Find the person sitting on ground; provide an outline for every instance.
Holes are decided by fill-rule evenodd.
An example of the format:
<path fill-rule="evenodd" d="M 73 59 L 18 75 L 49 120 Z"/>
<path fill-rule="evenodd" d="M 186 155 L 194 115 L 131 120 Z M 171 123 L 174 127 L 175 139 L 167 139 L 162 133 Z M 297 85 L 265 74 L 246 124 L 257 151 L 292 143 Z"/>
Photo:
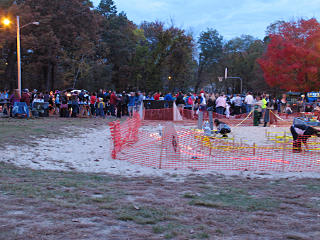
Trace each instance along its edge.
<path fill-rule="evenodd" d="M 304 124 L 295 124 L 290 127 L 290 128 L 293 138 L 293 151 L 294 153 L 298 153 L 302 151 L 302 143 L 304 143 L 306 150 L 310 150 L 309 149 L 307 142 L 308 140 L 311 136 L 315 136 L 320 137 L 320 131 L 310 126 L 308 126 Z"/>
<path fill-rule="evenodd" d="M 227 134 L 231 132 L 231 128 L 225 123 L 220 121 L 217 119 L 215 119 L 214 122 L 214 124 L 217 129 L 216 133 L 219 134 L 219 132 L 222 136 L 223 137 L 228 137 Z"/>

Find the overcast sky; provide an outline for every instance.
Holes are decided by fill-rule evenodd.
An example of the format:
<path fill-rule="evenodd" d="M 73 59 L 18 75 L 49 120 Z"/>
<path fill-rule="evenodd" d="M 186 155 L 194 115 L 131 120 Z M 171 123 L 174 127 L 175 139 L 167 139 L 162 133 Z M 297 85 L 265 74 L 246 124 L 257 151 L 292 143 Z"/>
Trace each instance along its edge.
<path fill-rule="evenodd" d="M 299 17 L 307 18 L 316 17 L 319 21 L 320 9 L 320 0 L 223 0 L 130 0 L 114 0 L 118 10 L 126 13 L 129 19 L 138 24 L 145 20 L 150 21 L 159 20 L 169 24 L 172 19 L 176 26 L 193 32 L 196 37 L 203 31 L 209 28 L 217 29 L 220 34 L 227 40 L 243 34 L 247 34 L 262 39 L 264 36 L 266 28 L 269 24 L 278 20 L 283 20 L 287 21 Z M 101 0 L 93 0 L 96 6 Z"/>

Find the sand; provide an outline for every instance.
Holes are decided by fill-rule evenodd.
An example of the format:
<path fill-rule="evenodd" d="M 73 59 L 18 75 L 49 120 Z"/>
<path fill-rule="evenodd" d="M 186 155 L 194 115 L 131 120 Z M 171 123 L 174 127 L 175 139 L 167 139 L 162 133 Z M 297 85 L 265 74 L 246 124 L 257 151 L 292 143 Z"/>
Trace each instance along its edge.
<path fill-rule="evenodd" d="M 220 174 L 228 176 L 239 175 L 244 177 L 255 178 L 320 178 L 320 173 L 302 173 L 260 172 L 238 171 L 213 171 L 207 170 L 203 171 L 183 170 L 165 170 L 146 167 L 135 165 L 123 160 L 115 160 L 111 158 L 110 149 L 110 142 L 111 138 L 109 128 L 105 127 L 96 129 L 83 129 L 83 134 L 71 138 L 55 139 L 42 138 L 33 146 L 29 146 L 25 145 L 21 146 L 7 146 L 5 150 L 1 153 L 2 158 L 1 161 L 11 163 L 18 166 L 44 170 L 71 171 L 97 173 L 105 173 L 125 176 L 130 177 L 144 176 L 155 177 L 163 177 L 173 181 L 183 181 L 183 178 L 191 174 Z M 232 129 L 232 133 L 229 137 L 233 137 L 238 141 L 243 141 L 248 144 L 267 144 L 266 131 L 273 132 L 282 136 L 284 131 L 288 131 L 288 127 L 275 128 L 273 127 L 266 128 L 260 127 L 238 127 Z M 142 129 L 149 131 L 157 131 L 157 127 L 153 126 L 143 126 Z"/>

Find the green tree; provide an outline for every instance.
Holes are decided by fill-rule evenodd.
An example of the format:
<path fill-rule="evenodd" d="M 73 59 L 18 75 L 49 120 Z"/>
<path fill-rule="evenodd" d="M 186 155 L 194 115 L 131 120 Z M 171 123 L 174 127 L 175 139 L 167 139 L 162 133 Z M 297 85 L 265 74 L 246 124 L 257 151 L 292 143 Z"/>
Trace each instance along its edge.
<path fill-rule="evenodd" d="M 14 16 L 18 15 L 21 16 L 21 26 L 29 22 L 36 21 L 40 22 L 39 27 L 31 26 L 21 29 L 22 63 L 22 69 L 23 87 L 46 89 L 72 87 L 77 80 L 84 76 L 90 70 L 90 66 L 95 60 L 95 48 L 98 37 L 98 30 L 99 19 L 92 9 L 92 3 L 87 0 L 63 0 L 57 1 L 35 0 L 27 0 L 23 1 L 17 1 L 18 5 L 12 5 L 8 10 L 10 15 Z M 6 42 L 7 48 L 9 53 L 7 57 L 8 62 L 6 78 L 12 83 L 16 77 L 14 73 L 11 69 L 15 68 L 16 61 L 15 50 L 15 40 L 14 35 Z"/>
<path fill-rule="evenodd" d="M 221 67 L 220 63 L 223 56 L 223 37 L 219 34 L 217 30 L 211 29 L 207 29 L 207 31 L 201 33 L 198 42 L 200 52 L 199 55 L 199 63 L 197 75 L 197 80 L 195 86 L 195 90 L 197 93 L 200 86 L 202 86 L 203 82 L 210 82 L 212 85 L 212 80 L 217 78 L 219 72 L 221 72 Z"/>
<path fill-rule="evenodd" d="M 113 0 L 101 0 L 97 8 L 98 13 L 103 16 L 106 17 L 107 17 L 118 14 L 117 13 L 117 9 L 115 5 Z"/>
<path fill-rule="evenodd" d="M 256 62 L 257 59 L 261 57 L 265 49 L 265 43 L 249 35 L 242 35 L 241 37 L 237 37 L 229 41 L 225 44 L 224 51 L 224 60 L 223 60 L 225 67 L 228 67 L 228 75 L 234 77 L 238 77 L 242 78 L 243 82 L 243 90 L 260 91 L 265 91 L 268 87 L 265 83 L 262 72 L 260 66 Z M 230 90 L 233 92 L 240 92 L 240 83 L 239 79 L 228 79 L 224 84 L 224 91 Z"/>

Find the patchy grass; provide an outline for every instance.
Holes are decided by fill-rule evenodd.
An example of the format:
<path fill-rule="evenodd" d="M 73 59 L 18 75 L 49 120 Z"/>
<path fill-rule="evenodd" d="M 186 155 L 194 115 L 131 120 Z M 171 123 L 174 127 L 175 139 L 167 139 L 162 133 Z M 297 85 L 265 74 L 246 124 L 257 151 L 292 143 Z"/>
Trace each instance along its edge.
<path fill-rule="evenodd" d="M 47 137 L 57 138 L 58 137 L 71 137 L 80 134 L 86 128 L 96 128 L 100 126 L 106 125 L 108 122 L 114 120 L 110 118 L 105 119 L 95 118 L 92 119 L 88 118 L 66 118 L 51 117 L 47 118 L 27 119 L 0 118 L 0 131 L 1 135 L 0 142 L 0 146 L 4 147 L 5 145 L 16 144 L 26 144 L 30 145 L 34 144 L 35 140 L 40 138 Z"/>
<path fill-rule="evenodd" d="M 212 208 L 227 208 L 243 210 L 251 211 L 255 211 L 262 210 L 267 211 L 275 208 L 279 206 L 279 202 L 274 199 L 270 198 L 261 198 L 254 196 L 243 190 L 239 189 L 228 188 L 230 189 L 225 189 L 212 192 L 204 192 L 198 195 L 186 194 L 183 196 L 186 198 L 192 198 L 192 200 L 188 203 L 192 205 L 207 207 Z"/>
<path fill-rule="evenodd" d="M 151 224 L 153 225 L 166 220 L 169 220 L 170 216 L 170 213 L 169 213 L 163 209 L 145 206 L 138 207 L 136 206 L 123 206 L 118 212 L 118 219 L 122 221 L 132 221 L 138 224 Z"/>
<path fill-rule="evenodd" d="M 225 178 L 218 176 L 190 176 L 183 182 L 167 182 L 160 178 L 147 178 L 143 177 L 127 178 L 102 174 L 92 174 L 72 172 L 41 171 L 19 168 L 8 164 L 0 163 L 0 239 L 7 239 L 190 239 L 208 239 L 221 238 L 232 239 L 235 235 L 240 239 L 262 238 L 279 239 L 296 237 L 308 239 L 319 239 L 319 233 L 318 229 L 320 212 L 319 205 L 320 193 L 317 187 L 320 180 L 312 179 L 290 180 L 279 180 L 275 185 L 273 180 L 261 179 L 248 180 L 237 177 Z"/>

